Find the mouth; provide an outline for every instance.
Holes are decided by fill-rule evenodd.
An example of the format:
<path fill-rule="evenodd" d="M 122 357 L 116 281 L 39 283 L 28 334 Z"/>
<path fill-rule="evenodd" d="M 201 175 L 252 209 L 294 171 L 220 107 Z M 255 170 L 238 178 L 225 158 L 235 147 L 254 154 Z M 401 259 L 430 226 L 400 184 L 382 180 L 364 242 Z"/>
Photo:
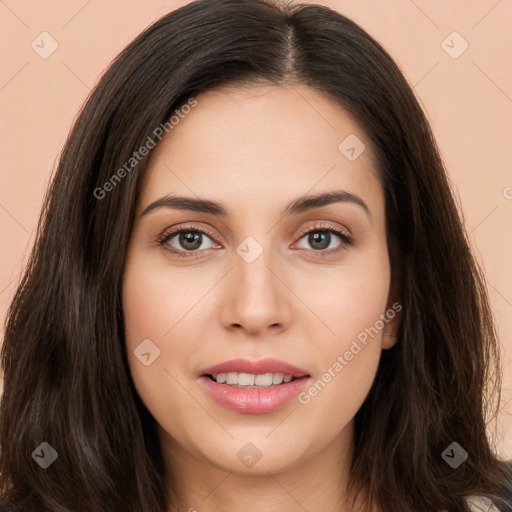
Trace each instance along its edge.
<path fill-rule="evenodd" d="M 236 359 L 224 362 L 202 370 L 198 380 L 207 394 L 217 403 L 228 409 L 239 412 L 256 414 L 273 412 L 284 407 L 289 403 L 303 390 L 311 376 L 307 371 L 284 361 L 269 358 L 257 361 L 252 361 L 245 359 Z"/>
<path fill-rule="evenodd" d="M 267 359 L 255 362 L 243 359 L 237 359 L 218 364 L 202 371 L 199 375 L 198 381 L 207 395 L 220 405 L 230 410 L 244 413 L 257 414 L 274 412 L 288 405 L 305 387 L 311 376 L 308 372 L 288 363 L 273 359 Z"/>

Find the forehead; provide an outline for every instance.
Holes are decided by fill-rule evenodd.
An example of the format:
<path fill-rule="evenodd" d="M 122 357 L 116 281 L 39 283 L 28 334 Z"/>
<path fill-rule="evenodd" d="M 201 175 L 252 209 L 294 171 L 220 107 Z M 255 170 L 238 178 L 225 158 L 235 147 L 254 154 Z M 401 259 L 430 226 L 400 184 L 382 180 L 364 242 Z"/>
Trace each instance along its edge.
<path fill-rule="evenodd" d="M 258 207 L 270 201 L 286 202 L 300 195 L 342 188 L 350 192 L 366 195 L 365 201 L 377 203 L 382 202 L 382 192 L 375 165 L 371 145 L 366 134 L 349 113 L 338 104 L 313 89 L 303 85 L 278 87 L 269 85 L 241 88 L 228 87 L 204 92 L 195 97 L 197 104 L 188 114 L 180 116 L 180 120 L 153 150 L 143 179 L 141 208 L 150 200 L 167 192 L 215 198 L 239 207 L 251 205 Z"/>

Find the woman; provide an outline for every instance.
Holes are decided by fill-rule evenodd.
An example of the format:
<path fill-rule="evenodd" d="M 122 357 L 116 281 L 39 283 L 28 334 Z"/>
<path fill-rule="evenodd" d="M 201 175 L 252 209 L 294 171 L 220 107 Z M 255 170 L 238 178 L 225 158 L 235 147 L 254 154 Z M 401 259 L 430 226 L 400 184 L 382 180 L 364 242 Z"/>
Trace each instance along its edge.
<path fill-rule="evenodd" d="M 118 56 L 90 96 L 73 127 L 45 201 L 33 254 L 9 311 L 1 357 L 5 376 L 0 419 L 2 504 L 8 511 L 229 511 L 233 510 L 432 511 L 509 510 L 512 505 L 511 465 L 498 459 L 487 437 L 486 424 L 497 411 L 501 379 L 499 353 L 482 276 L 473 259 L 429 125 L 408 84 L 389 55 L 360 27 L 336 12 L 317 5 L 286 5 L 258 0 L 199 0 L 163 17 L 141 34 Z"/>

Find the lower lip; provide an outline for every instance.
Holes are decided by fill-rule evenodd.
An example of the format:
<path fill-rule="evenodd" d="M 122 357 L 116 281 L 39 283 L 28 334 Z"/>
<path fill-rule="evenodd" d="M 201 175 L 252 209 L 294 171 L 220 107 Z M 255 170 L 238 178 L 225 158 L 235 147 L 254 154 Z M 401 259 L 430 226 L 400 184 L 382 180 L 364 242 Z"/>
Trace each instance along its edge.
<path fill-rule="evenodd" d="M 283 407 L 297 396 L 304 388 L 309 378 L 308 376 L 298 378 L 288 383 L 261 388 L 238 388 L 225 384 L 221 384 L 214 381 L 207 376 L 202 375 L 199 380 L 215 401 L 226 408 L 240 412 L 255 414 L 273 412 Z"/>

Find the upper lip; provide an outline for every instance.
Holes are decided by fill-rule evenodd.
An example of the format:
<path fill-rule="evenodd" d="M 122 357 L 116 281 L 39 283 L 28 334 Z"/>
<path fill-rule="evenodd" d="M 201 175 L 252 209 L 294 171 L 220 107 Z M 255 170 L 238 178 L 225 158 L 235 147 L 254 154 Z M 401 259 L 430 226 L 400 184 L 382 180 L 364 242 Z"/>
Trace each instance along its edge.
<path fill-rule="evenodd" d="M 204 369 L 201 373 L 203 375 L 216 375 L 220 373 L 236 372 L 239 373 L 247 373 L 257 375 L 268 373 L 280 373 L 297 378 L 309 375 L 308 372 L 289 363 L 275 359 L 268 358 L 257 361 L 252 361 L 245 359 L 235 359 L 223 362 Z"/>

